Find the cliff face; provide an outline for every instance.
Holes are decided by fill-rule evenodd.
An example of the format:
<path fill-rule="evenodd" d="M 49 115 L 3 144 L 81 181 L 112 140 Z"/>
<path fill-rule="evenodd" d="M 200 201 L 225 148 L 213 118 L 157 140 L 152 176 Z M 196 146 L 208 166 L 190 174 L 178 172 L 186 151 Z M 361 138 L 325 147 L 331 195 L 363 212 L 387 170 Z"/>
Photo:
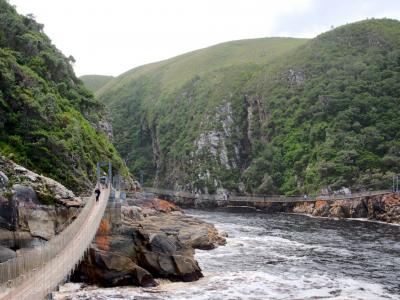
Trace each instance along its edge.
<path fill-rule="evenodd" d="M 50 177 L 77 191 L 85 190 L 90 187 L 95 176 L 96 163 L 101 160 L 112 161 L 115 169 L 123 175 L 128 176 L 127 168 L 108 139 L 111 128 L 104 120 L 105 110 L 102 104 L 98 102 L 75 75 L 72 68 L 73 57 L 65 57 L 51 42 L 43 31 L 43 26 L 30 17 L 20 16 L 6 0 L 0 0 L 0 153 L 26 167 Z"/>
<path fill-rule="evenodd" d="M 143 195 L 137 194 L 127 199 L 127 203 L 122 208 L 122 224 L 118 226 L 107 216 L 103 218 L 94 243 L 90 247 L 88 254 L 74 275 L 72 279 L 108 286 L 129 285 L 152 286 L 157 285 L 155 278 L 166 278 L 176 281 L 194 281 L 203 276 L 201 270 L 194 257 L 194 249 L 212 249 L 225 243 L 225 239 L 219 235 L 217 230 L 211 225 L 186 215 L 176 206 L 164 200 L 156 199 L 146 199 Z"/>
<path fill-rule="evenodd" d="M 331 201 L 319 200 L 314 203 L 307 203 L 307 202 L 297 205 L 293 208 L 293 212 L 310 214 L 314 216 L 340 218 L 363 218 L 390 223 L 395 223 L 400 224 L 400 195 L 396 193 L 380 196 L 361 197 L 356 199 L 348 200 L 341 200 Z"/>
<path fill-rule="evenodd" d="M 323 188 L 337 189 L 348 187 L 357 190 L 387 188 L 393 174 L 400 171 L 400 123 L 396 121 L 400 112 L 399 93 L 399 61 L 400 22 L 392 20 L 368 20 L 336 28 L 309 41 L 292 39 L 263 39 L 226 43 L 153 64 L 134 69 L 114 79 L 98 91 L 99 98 L 110 109 L 117 148 L 135 173 L 143 170 L 147 183 L 170 188 L 213 192 L 220 187 L 238 191 L 271 194 L 279 193 L 298 194 L 316 192 Z"/>
<path fill-rule="evenodd" d="M 16 256 L 19 251 L 41 245 L 66 228 L 79 213 L 81 208 L 84 204 L 82 199 L 76 196 L 73 192 L 54 180 L 37 174 L 0 156 L 0 263 Z"/>

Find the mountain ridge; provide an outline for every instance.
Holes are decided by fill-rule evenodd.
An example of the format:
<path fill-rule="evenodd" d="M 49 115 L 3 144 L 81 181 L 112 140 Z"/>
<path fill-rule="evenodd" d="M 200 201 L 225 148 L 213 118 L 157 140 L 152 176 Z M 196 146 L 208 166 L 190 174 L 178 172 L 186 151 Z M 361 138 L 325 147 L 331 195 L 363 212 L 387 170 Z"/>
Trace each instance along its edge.
<path fill-rule="evenodd" d="M 172 65 L 169 69 L 153 63 L 148 71 L 145 66 L 133 69 L 116 78 L 101 89 L 97 95 L 109 109 L 117 133 L 115 137 L 116 146 L 133 172 L 145 171 L 148 184 L 179 189 L 213 191 L 219 188 L 250 192 L 295 194 L 316 192 L 322 189 L 339 189 L 344 186 L 356 189 L 379 188 L 389 185 L 392 174 L 400 170 L 398 125 L 392 118 L 399 114 L 398 103 L 399 55 L 400 21 L 387 19 L 372 19 L 341 26 L 308 40 L 295 44 L 256 63 L 248 58 L 245 63 L 204 64 L 198 69 L 189 67 L 198 65 L 199 60 L 180 61 L 181 56 L 166 61 Z M 219 60 L 215 53 L 209 54 L 205 48 L 200 53 L 210 62 Z M 257 53 L 282 47 L 266 43 L 265 49 L 257 49 Z M 186 67 L 190 68 L 176 78 L 176 72 Z M 368 139 L 372 134 L 374 141 Z"/>

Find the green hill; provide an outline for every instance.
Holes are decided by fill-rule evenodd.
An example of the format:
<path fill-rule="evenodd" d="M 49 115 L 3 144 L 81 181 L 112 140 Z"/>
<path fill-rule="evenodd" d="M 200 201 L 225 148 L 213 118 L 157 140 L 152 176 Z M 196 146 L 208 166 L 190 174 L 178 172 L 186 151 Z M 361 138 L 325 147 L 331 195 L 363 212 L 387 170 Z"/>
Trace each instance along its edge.
<path fill-rule="evenodd" d="M 165 187 L 207 190 L 211 192 L 220 187 L 247 192 L 296 194 L 317 192 L 324 188 L 339 189 L 343 187 L 362 189 L 390 187 L 392 174 L 400 171 L 400 72 L 400 21 L 383 19 L 364 21 L 343 26 L 310 40 L 279 38 L 248 40 L 227 43 L 196 51 L 164 61 L 133 69 L 111 81 L 98 91 L 99 99 L 108 105 L 111 113 L 117 147 L 133 172 L 144 170 L 147 183 Z"/>
<path fill-rule="evenodd" d="M 261 39 L 255 39 L 234 41 L 220 44 L 207 48 L 194 51 L 166 60 L 150 64 L 133 69 L 121 75 L 115 80 L 106 85 L 96 93 L 100 95 L 105 94 L 109 94 L 113 91 L 117 91 L 124 88 L 126 83 L 147 76 L 153 81 L 158 83 L 163 91 L 174 89 L 195 77 L 221 68 L 244 64 L 252 64 L 256 65 L 268 63 L 295 47 L 305 43 L 308 39 L 280 38 L 263 38 Z"/>
<path fill-rule="evenodd" d="M 111 76 L 101 75 L 82 75 L 84 76 L 80 76 L 79 79 L 82 80 L 86 87 L 93 92 L 96 92 L 115 77 Z"/>
<path fill-rule="evenodd" d="M 103 122 L 104 108 L 83 85 L 75 75 L 71 66 L 72 57 L 66 58 L 51 42 L 43 32 L 43 25 L 39 24 L 32 18 L 19 15 L 13 7 L 4 0 L 0 0 L 0 153 L 31 169 L 60 181 L 76 191 L 91 187 L 91 183 L 95 178 L 96 162 L 100 160 L 112 160 L 115 168 L 127 177 L 128 170 L 105 134 L 100 131 Z"/>

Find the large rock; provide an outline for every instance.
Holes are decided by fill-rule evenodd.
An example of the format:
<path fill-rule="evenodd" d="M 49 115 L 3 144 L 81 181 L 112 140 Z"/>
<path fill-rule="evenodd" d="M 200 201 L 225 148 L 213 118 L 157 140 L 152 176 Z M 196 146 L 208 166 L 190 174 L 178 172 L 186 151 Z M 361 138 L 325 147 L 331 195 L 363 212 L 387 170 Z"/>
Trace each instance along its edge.
<path fill-rule="evenodd" d="M 14 232 L 9 230 L 0 228 L 0 245 L 10 248 L 15 248 L 16 245 L 15 240 L 15 236 Z"/>
<path fill-rule="evenodd" d="M 179 240 L 196 249 L 208 250 L 213 249 L 220 245 L 224 245 L 226 242 L 225 238 L 221 237 L 218 232 L 215 228 L 210 226 L 199 225 L 197 226 L 189 226 L 181 228 L 178 235 Z"/>
<path fill-rule="evenodd" d="M 0 195 L 0 228 L 3 228 L 12 230 L 16 230 L 17 218 L 17 211 L 15 206 L 12 201 Z"/>
<path fill-rule="evenodd" d="M 315 206 L 316 205 L 312 202 L 299 202 L 301 203 L 296 203 L 293 208 L 293 212 L 295 213 L 306 214 L 312 214 Z"/>
<path fill-rule="evenodd" d="M 158 233 L 160 234 L 154 234 L 150 235 L 150 247 L 153 252 L 165 253 L 169 254 L 173 253 L 177 251 L 177 242 L 175 238 L 175 240 L 162 233 Z"/>
<path fill-rule="evenodd" d="M 140 220 L 142 216 L 141 214 L 142 210 L 140 207 L 134 206 L 122 206 L 121 208 L 122 216 L 125 218 L 135 220 Z"/>
<path fill-rule="evenodd" d="M 203 276 L 199 267 L 196 261 L 193 259 L 189 257 L 179 255 L 175 255 L 173 256 L 176 267 L 176 269 L 178 273 L 178 278 L 181 278 L 182 281 L 188 282 L 197 280 Z"/>
<path fill-rule="evenodd" d="M 12 188 L 12 200 L 17 203 L 26 206 L 31 206 L 36 205 L 41 203 L 38 200 L 37 194 L 34 189 L 30 186 L 27 186 L 19 184 L 15 184 Z"/>
<path fill-rule="evenodd" d="M 89 252 L 89 254 L 83 263 L 80 268 L 84 270 L 84 274 L 80 273 L 74 274 L 75 278 L 79 280 L 84 279 L 90 279 L 90 281 L 98 283 L 104 286 L 137 285 L 148 287 L 157 285 L 152 276 L 149 272 L 135 264 L 129 257 L 120 254 L 116 252 L 104 251 L 92 247 Z"/>
<path fill-rule="evenodd" d="M 5 229 L 0 229 L 0 245 L 4 246 L 5 247 L 14 249 L 29 248 L 33 248 L 44 244 L 44 240 L 40 238 L 34 237 L 29 233 L 31 232 L 21 231 L 12 231 Z"/>
<path fill-rule="evenodd" d="M 335 203 L 329 210 L 329 216 L 332 217 L 343 219 L 347 217 L 348 217 L 348 207 L 343 205 L 342 203 Z"/>
<path fill-rule="evenodd" d="M 0 247 L 0 263 L 1 263 L 14 258 L 16 257 L 16 252 L 8 248 L 1 246 Z"/>
<path fill-rule="evenodd" d="M 34 236 L 44 238 L 42 239 L 50 240 L 55 234 L 55 223 L 56 215 L 54 211 L 50 211 L 39 209 L 31 211 L 29 217 L 28 215 L 27 221 L 30 233 Z"/>
<path fill-rule="evenodd" d="M 315 203 L 315 207 L 312 214 L 315 216 L 329 217 L 330 213 L 330 204 L 328 201 L 322 200 L 317 200 Z"/>
<path fill-rule="evenodd" d="M 9 180 L 7 176 L 1 171 L 0 172 L 0 190 L 2 190 L 6 188 L 8 184 Z"/>
<path fill-rule="evenodd" d="M 122 223 L 120 227 L 111 224 L 109 219 L 103 217 L 94 242 L 91 247 L 89 255 L 80 266 L 74 277 L 81 280 L 106 286 L 133 283 L 140 285 L 145 285 L 154 283 L 148 278 L 166 278 L 176 281 L 194 281 L 203 276 L 199 267 L 194 258 L 194 247 L 204 249 L 211 249 L 226 242 L 224 238 L 218 235 L 218 231 L 211 225 L 186 215 L 177 207 L 164 200 L 139 198 L 128 202 L 136 205 L 131 207 L 122 207 Z"/>
<path fill-rule="evenodd" d="M 369 217 L 372 217 L 380 221 L 391 223 L 400 223 L 400 194 L 396 193 L 391 193 L 393 194 L 388 194 L 380 198 L 375 197 L 371 197 L 368 201 Z"/>
<path fill-rule="evenodd" d="M 356 200 L 350 201 L 349 210 L 349 214 L 351 218 L 366 218 L 368 215 L 368 208 L 366 203 L 362 199 L 358 199 Z"/>

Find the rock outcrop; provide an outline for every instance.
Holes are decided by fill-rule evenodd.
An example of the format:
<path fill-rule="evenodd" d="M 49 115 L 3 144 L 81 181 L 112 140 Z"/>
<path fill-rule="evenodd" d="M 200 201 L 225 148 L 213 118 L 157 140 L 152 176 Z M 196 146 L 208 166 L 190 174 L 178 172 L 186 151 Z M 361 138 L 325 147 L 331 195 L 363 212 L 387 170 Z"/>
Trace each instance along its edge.
<path fill-rule="evenodd" d="M 176 281 L 191 281 L 198 280 L 202 275 L 200 268 L 194 258 L 194 249 L 212 249 L 226 242 L 212 225 L 186 215 L 175 205 L 167 201 L 159 199 L 147 199 L 139 195 L 135 198 L 128 199 L 129 205 L 122 206 L 122 225 L 118 227 L 114 226 L 108 219 L 103 218 L 94 243 L 90 247 L 89 253 L 74 275 L 72 279 L 107 286 L 127 285 L 131 284 L 143 286 L 153 286 L 158 284 L 154 278 L 166 278 Z"/>
<path fill-rule="evenodd" d="M 2 250 L 0 259 L 12 258 L 11 253 L 23 248 L 31 248 L 42 244 L 53 237 L 64 229 L 75 219 L 84 203 L 82 199 L 75 196 L 73 192 L 54 180 L 35 173 L 0 156 L 0 246 L 7 248 L 9 250 Z M 6 253 L 11 255 L 2 255 Z"/>
<path fill-rule="evenodd" d="M 292 212 L 310 214 L 314 216 L 341 218 L 364 218 L 391 223 L 400 223 L 400 195 L 395 193 L 390 194 L 362 197 L 346 200 L 318 200 L 314 202 L 303 202 L 295 205 Z"/>

